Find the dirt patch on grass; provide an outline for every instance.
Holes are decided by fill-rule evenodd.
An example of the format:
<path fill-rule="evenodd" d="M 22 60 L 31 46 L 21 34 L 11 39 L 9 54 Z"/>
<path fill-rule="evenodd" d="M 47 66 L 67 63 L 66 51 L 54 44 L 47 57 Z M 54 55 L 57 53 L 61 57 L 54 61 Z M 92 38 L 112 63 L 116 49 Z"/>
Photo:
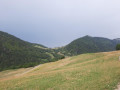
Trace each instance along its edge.
<path fill-rule="evenodd" d="M 120 82 L 117 87 L 118 88 L 114 90 L 120 90 Z"/>

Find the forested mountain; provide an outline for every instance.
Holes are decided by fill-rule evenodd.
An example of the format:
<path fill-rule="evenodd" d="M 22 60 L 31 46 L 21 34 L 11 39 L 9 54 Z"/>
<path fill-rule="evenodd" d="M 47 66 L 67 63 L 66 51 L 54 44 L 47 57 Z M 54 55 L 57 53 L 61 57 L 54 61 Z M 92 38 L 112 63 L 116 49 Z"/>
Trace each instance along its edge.
<path fill-rule="evenodd" d="M 111 51 L 115 50 L 116 45 L 119 43 L 120 43 L 120 38 L 112 40 L 106 38 L 96 37 L 87 36 L 77 39 L 73 41 L 69 44 L 63 47 L 62 47 L 55 49 L 51 49 L 39 44 L 30 43 L 22 40 L 14 36 L 4 32 L 0 31 L 0 71 L 2 70 L 9 69 L 18 68 L 34 66 L 40 64 L 55 61 L 64 58 L 64 56 L 71 56 L 80 54 L 85 53 L 91 53 L 98 52 Z"/>
<path fill-rule="evenodd" d="M 120 43 L 120 39 L 116 39 L 112 40 L 105 38 L 98 37 L 84 36 L 84 37 L 77 39 L 73 41 L 69 44 L 64 47 L 60 48 L 59 49 L 60 52 L 68 56 L 76 55 L 84 53 L 91 53 L 98 52 L 111 51 L 115 50 L 116 45 L 119 43 Z"/>
<path fill-rule="evenodd" d="M 30 43 L 22 40 L 18 38 L 17 38 L 14 36 L 4 32 L 0 31 L 0 70 L 2 70 L 14 68 L 28 67 L 37 65 L 43 63 L 54 61 L 55 61 L 64 57 L 64 56 L 55 52 L 55 50 L 51 49 L 48 48 L 42 45 Z"/>

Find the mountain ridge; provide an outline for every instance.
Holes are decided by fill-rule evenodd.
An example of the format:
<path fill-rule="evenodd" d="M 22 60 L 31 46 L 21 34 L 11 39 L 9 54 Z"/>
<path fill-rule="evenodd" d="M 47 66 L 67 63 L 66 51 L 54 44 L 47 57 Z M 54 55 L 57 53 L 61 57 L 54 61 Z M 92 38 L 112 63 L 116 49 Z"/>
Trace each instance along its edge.
<path fill-rule="evenodd" d="M 62 54 L 63 53 L 69 56 L 77 55 L 85 53 L 94 53 L 99 52 L 114 51 L 116 46 L 116 45 L 120 43 L 120 40 L 116 39 L 118 40 L 114 39 L 112 40 L 107 38 L 101 37 L 94 37 L 87 35 L 83 37 L 82 37 L 72 41 L 72 42 L 62 48 L 59 48 L 59 52 L 60 50 Z"/>
<path fill-rule="evenodd" d="M 2 70 L 18 68 L 23 68 L 27 67 L 36 66 L 36 65 L 44 63 L 58 61 L 56 60 L 63 59 L 65 57 L 77 55 L 85 53 L 94 53 L 99 52 L 114 51 L 117 44 L 120 43 L 120 40 L 118 39 L 113 39 L 113 40 L 101 37 L 94 37 L 87 35 L 83 37 L 77 39 L 73 41 L 67 45 L 63 47 L 55 48 L 47 48 L 46 46 L 39 44 L 34 43 L 30 43 L 26 41 L 24 41 L 10 34 L 0 31 L 0 71 Z"/>
<path fill-rule="evenodd" d="M 21 68 L 35 66 L 39 64 L 55 61 L 60 59 L 64 57 L 63 56 L 57 53 L 53 50 L 46 47 L 42 45 L 38 44 L 31 43 L 27 42 L 15 37 L 16 36 L 11 35 L 7 33 L 3 32 L 0 31 L 0 70 L 11 69 L 17 68 Z"/>

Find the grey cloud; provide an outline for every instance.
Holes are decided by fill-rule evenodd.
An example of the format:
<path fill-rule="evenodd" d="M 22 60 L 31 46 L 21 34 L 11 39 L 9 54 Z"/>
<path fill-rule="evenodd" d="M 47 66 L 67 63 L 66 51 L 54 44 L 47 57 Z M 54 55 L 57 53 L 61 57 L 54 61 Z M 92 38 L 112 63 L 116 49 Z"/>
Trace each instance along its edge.
<path fill-rule="evenodd" d="M 50 47 L 53 47 L 62 46 L 66 44 L 75 39 L 85 35 L 98 36 L 105 37 L 113 39 L 114 38 L 120 37 L 120 1 L 118 0 L 68 0 L 0 0 L 0 30 L 8 32 L 14 35 L 27 41 L 34 42 L 46 45 Z"/>

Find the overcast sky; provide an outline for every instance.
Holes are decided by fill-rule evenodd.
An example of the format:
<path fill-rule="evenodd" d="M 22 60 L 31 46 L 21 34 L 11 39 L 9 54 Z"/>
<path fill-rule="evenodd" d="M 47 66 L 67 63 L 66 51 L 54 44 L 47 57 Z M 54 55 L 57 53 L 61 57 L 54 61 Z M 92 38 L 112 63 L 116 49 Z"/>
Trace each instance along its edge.
<path fill-rule="evenodd" d="M 63 46 L 67 44 L 73 40 L 80 37 L 87 35 L 103 37 L 106 37 L 111 39 L 120 37 L 120 0 L 0 0 L 0 30 L 3 31 L 7 32 L 20 38 L 26 41 L 42 44 L 49 47 L 54 47 Z"/>

